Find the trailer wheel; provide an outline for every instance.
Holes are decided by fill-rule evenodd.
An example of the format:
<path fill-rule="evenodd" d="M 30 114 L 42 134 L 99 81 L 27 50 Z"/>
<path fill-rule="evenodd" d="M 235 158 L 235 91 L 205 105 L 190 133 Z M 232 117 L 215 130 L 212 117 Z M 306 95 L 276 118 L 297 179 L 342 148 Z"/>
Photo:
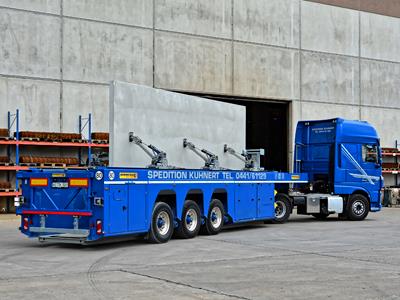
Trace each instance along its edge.
<path fill-rule="evenodd" d="M 278 193 L 275 197 L 275 217 L 273 221 L 271 222 L 276 223 L 282 223 L 286 222 L 289 218 L 291 213 L 292 207 L 292 205 L 289 197 L 286 195 L 282 193 Z"/>
<path fill-rule="evenodd" d="M 197 236 L 200 230 L 201 222 L 201 212 L 199 207 L 197 203 L 191 200 L 186 200 L 184 204 L 183 210 L 182 212 L 181 221 L 178 227 L 175 232 L 177 237 L 187 239 Z"/>
<path fill-rule="evenodd" d="M 157 202 L 153 210 L 151 226 L 148 237 L 149 242 L 154 243 L 164 243 L 168 242 L 171 238 L 173 233 L 174 228 L 173 217 L 173 213 L 169 205 L 163 202 Z"/>
<path fill-rule="evenodd" d="M 350 198 L 347 205 L 346 214 L 348 219 L 354 221 L 359 221 L 364 220 L 367 216 L 369 212 L 369 202 L 367 198 L 363 195 L 359 194 L 355 194 L 350 197 Z"/>
<path fill-rule="evenodd" d="M 207 235 L 215 235 L 219 233 L 221 231 L 224 224 L 224 218 L 225 212 L 224 207 L 221 201 L 217 199 L 213 199 L 210 204 L 206 220 L 204 225 L 202 225 L 201 229 L 201 233 Z"/>

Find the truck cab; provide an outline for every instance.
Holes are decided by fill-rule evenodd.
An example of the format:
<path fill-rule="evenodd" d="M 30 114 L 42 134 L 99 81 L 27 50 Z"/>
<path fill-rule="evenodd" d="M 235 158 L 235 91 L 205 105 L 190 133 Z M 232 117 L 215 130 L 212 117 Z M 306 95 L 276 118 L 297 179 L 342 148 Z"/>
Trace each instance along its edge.
<path fill-rule="evenodd" d="M 354 121 L 337 118 L 323 121 L 300 121 L 297 126 L 295 139 L 294 172 L 308 173 L 309 183 L 296 186 L 290 193 L 292 205 L 296 205 L 298 214 L 311 214 L 318 218 L 324 218 L 333 213 L 337 213 L 351 220 L 362 220 L 368 215 L 369 211 L 375 212 L 381 209 L 381 199 L 383 184 L 380 142 L 379 136 L 372 125 L 363 121 Z"/>

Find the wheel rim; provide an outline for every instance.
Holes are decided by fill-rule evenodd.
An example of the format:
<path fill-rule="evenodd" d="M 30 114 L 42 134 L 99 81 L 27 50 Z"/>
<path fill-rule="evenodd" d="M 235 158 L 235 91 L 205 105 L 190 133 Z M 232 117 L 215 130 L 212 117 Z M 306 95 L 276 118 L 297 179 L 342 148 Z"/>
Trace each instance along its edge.
<path fill-rule="evenodd" d="M 277 218 L 278 219 L 283 217 L 286 213 L 286 207 L 283 202 L 278 200 L 278 201 L 275 202 L 275 218 Z"/>
<path fill-rule="evenodd" d="M 352 209 L 355 215 L 360 216 L 364 214 L 365 210 L 365 205 L 363 201 L 356 200 L 352 205 Z"/>
<path fill-rule="evenodd" d="M 198 216 L 196 210 L 192 209 L 189 209 L 186 213 L 185 220 L 186 224 L 186 228 L 190 231 L 194 231 L 197 227 L 198 221 Z"/>
<path fill-rule="evenodd" d="M 220 208 L 216 206 L 217 207 L 213 207 L 210 214 L 210 219 L 212 227 L 216 229 L 216 228 L 220 227 L 220 226 L 222 222 L 222 212 Z"/>
<path fill-rule="evenodd" d="M 164 211 L 161 211 L 157 216 L 157 231 L 158 231 L 160 235 L 165 235 L 169 232 L 170 226 L 170 218 L 168 213 Z"/>

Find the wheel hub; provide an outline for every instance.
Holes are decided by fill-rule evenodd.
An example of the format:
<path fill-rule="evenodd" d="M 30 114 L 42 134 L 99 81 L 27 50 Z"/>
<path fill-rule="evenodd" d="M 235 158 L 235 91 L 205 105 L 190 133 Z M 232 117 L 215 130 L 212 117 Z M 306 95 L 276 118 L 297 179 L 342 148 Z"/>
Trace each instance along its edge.
<path fill-rule="evenodd" d="M 215 208 L 214 206 L 211 212 L 210 217 L 211 224 L 214 228 L 218 228 L 221 225 L 223 216 L 222 217 L 222 212 L 220 208 L 216 206 Z"/>
<path fill-rule="evenodd" d="M 286 207 L 282 202 L 278 200 L 278 201 L 275 202 L 275 217 L 278 218 L 282 218 L 286 213 Z"/>
<path fill-rule="evenodd" d="M 157 229 L 160 235 L 166 235 L 168 232 L 170 228 L 170 218 L 167 212 L 163 211 L 162 211 L 158 214 L 157 219 Z"/>
<path fill-rule="evenodd" d="M 352 206 L 353 210 L 354 213 L 359 216 L 363 214 L 365 211 L 365 206 L 363 202 L 359 201 L 355 201 Z"/>
<path fill-rule="evenodd" d="M 186 226 L 189 231 L 193 231 L 196 229 L 198 222 L 198 216 L 196 210 L 192 209 L 190 209 L 186 212 L 185 223 L 186 221 Z"/>

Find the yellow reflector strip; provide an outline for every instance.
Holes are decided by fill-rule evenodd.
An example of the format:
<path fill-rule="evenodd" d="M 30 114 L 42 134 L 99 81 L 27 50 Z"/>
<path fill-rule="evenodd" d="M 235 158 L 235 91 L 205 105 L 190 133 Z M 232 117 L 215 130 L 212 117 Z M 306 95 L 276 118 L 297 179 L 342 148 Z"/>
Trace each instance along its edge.
<path fill-rule="evenodd" d="M 300 178 L 300 176 L 298 175 L 292 175 L 291 178 L 293 180 L 299 180 Z"/>
<path fill-rule="evenodd" d="M 86 178 L 70 178 L 69 181 L 69 186 L 72 187 L 87 187 L 88 185 L 88 179 Z"/>
<path fill-rule="evenodd" d="M 119 176 L 120 179 L 136 179 L 138 178 L 138 174 L 135 172 L 121 172 Z"/>
<path fill-rule="evenodd" d="M 48 179 L 46 178 L 31 178 L 30 181 L 30 186 L 39 186 L 44 187 L 48 185 Z"/>

